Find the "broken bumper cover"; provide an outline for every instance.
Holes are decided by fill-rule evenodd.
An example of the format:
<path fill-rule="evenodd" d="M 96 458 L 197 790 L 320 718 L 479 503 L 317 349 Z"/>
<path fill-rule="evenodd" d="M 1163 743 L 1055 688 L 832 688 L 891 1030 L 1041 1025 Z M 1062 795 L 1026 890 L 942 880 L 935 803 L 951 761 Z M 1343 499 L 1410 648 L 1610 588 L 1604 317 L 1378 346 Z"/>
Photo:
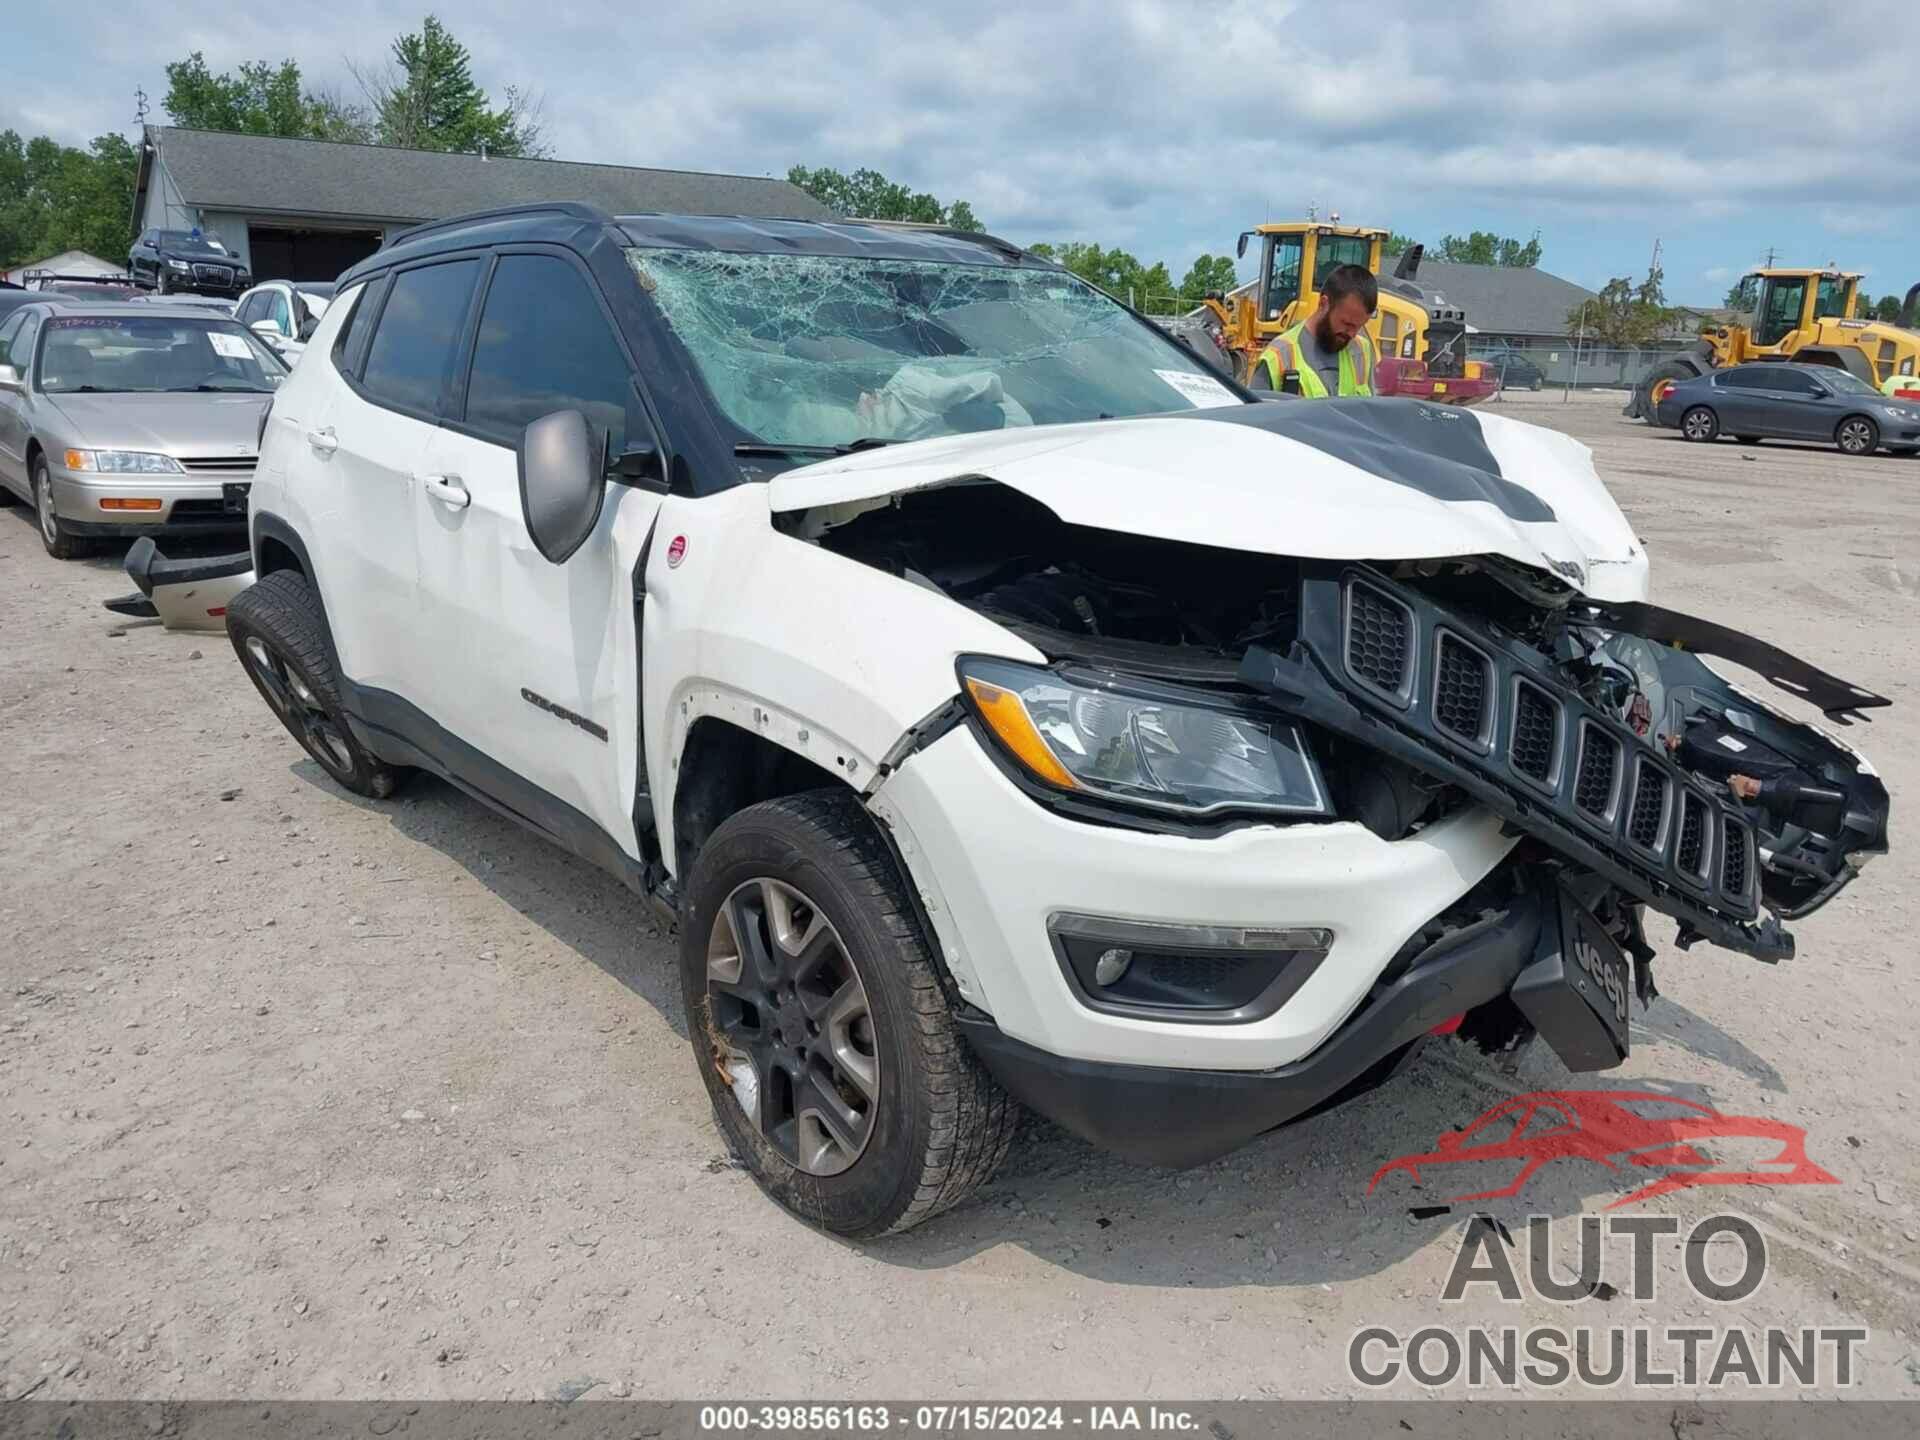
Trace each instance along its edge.
<path fill-rule="evenodd" d="M 1507 994 L 1524 969 L 1559 943 L 1551 891 L 1527 890 L 1494 921 L 1437 943 L 1398 979 L 1377 989 L 1365 1005 L 1304 1060 L 1265 1072 L 1203 1071 L 1095 1062 L 1057 1056 L 1004 1034 L 990 1018 L 973 1011 L 959 1017 L 962 1032 L 1000 1084 L 1031 1108 L 1089 1142 L 1136 1163 L 1180 1167 L 1203 1164 L 1268 1131 L 1369 1090 L 1392 1074 L 1416 1042 L 1446 1020 Z"/>
<path fill-rule="evenodd" d="M 1459 787 L 1513 827 L 1682 923 L 1683 930 L 1762 960 L 1777 961 L 1793 954 L 1792 936 L 1758 908 L 1756 829 L 1753 817 L 1695 780 L 1626 726 L 1564 685 L 1535 651 L 1448 611 L 1371 570 L 1352 567 L 1303 581 L 1298 639 L 1287 656 L 1255 646 L 1242 661 L 1241 678 L 1291 713 Z"/>

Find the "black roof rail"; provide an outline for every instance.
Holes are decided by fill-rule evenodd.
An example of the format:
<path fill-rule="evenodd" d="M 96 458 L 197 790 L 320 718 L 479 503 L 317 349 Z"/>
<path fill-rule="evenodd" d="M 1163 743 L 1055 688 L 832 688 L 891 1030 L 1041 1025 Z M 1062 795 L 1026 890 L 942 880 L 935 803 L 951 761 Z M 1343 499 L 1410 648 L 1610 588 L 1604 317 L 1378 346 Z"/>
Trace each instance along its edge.
<path fill-rule="evenodd" d="M 498 219 L 548 214 L 573 218 L 589 223 L 613 223 L 613 217 L 595 207 L 580 202 L 554 201 L 510 206 L 466 213 L 424 223 L 389 235 L 382 246 L 383 250 L 435 231 Z"/>

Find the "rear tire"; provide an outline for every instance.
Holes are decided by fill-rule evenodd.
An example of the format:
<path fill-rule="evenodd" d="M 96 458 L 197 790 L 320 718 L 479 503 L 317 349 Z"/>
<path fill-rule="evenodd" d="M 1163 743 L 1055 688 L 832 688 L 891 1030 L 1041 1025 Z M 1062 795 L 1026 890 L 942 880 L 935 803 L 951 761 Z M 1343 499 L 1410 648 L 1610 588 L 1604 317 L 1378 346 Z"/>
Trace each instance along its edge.
<path fill-rule="evenodd" d="M 1693 406 L 1681 417 L 1680 430 L 1685 440 L 1701 443 L 1711 442 L 1719 436 L 1720 428 L 1717 414 L 1708 406 Z"/>
<path fill-rule="evenodd" d="M 680 931 L 681 969 L 690 1041 L 720 1129 L 733 1152 L 769 1196 L 802 1218 L 844 1237 L 863 1238 L 904 1231 L 966 1199 L 990 1178 L 1007 1152 L 1019 1111 L 959 1035 L 902 878 L 875 825 L 850 792 L 823 790 L 756 804 L 728 818 L 703 846 L 688 879 Z"/>
<path fill-rule="evenodd" d="M 371 799 L 385 799 L 413 773 L 409 768 L 389 765 L 372 755 L 354 736 L 341 706 L 322 607 L 304 575 L 285 569 L 267 575 L 229 602 L 228 635 L 247 675 L 275 715 L 315 761 L 344 789 Z"/>
<path fill-rule="evenodd" d="M 1849 416 L 1841 421 L 1835 432 L 1835 443 L 1841 451 L 1850 456 L 1871 456 L 1879 445 L 1880 440 L 1878 428 L 1874 421 L 1864 416 Z"/>

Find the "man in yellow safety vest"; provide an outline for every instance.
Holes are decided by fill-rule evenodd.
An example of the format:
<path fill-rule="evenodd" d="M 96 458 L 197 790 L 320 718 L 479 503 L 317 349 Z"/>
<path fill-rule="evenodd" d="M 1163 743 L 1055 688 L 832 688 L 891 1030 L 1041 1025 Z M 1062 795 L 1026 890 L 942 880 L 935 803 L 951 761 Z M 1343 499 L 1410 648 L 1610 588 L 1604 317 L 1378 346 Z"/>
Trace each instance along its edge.
<path fill-rule="evenodd" d="M 1330 271 L 1321 285 L 1318 306 L 1311 316 L 1275 337 L 1256 359 L 1248 384 L 1255 389 L 1282 391 L 1286 373 L 1296 373 L 1300 395 L 1307 398 L 1371 395 L 1375 364 L 1374 350 L 1365 330 L 1378 305 L 1377 280 L 1364 266 L 1342 265 Z"/>

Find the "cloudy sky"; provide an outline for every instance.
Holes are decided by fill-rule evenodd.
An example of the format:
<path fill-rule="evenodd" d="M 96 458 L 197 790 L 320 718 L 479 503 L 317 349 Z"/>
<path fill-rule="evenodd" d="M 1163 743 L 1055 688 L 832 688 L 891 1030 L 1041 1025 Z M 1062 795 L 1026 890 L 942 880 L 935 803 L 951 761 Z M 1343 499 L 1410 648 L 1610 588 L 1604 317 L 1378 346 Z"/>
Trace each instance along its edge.
<path fill-rule="evenodd" d="M 1589 286 L 1644 270 L 1657 237 L 1672 301 L 1715 304 L 1731 279 L 1775 249 L 1784 265 L 1838 262 L 1868 271 L 1870 291 L 1902 291 L 1919 277 L 1920 6 L 1904 3 L 1694 5 L 1667 0 L 1526 0 L 1414 6 L 1127 0 L 929 7 L 818 1 L 797 7 L 719 0 L 639 6 L 591 0 L 471 0 L 441 9 L 492 92 L 512 83 L 541 93 L 556 158 L 778 174 L 795 163 L 872 167 L 945 198 L 966 197 L 989 227 L 1015 241 L 1092 239 L 1183 269 L 1198 252 L 1227 250 L 1244 225 L 1321 208 L 1428 240 L 1477 228 L 1543 239 L 1546 268 Z M 311 84 L 349 87 L 347 61 L 379 61 L 392 35 L 417 26 L 423 7 L 363 0 L 288 0 L 257 6 L 149 0 L 129 25 L 130 7 L 78 1 L 10 16 L 0 126 L 77 143 L 108 129 L 131 134 L 136 86 L 159 107 L 166 60 L 199 48 L 216 71 L 250 59 L 296 58 Z"/>

